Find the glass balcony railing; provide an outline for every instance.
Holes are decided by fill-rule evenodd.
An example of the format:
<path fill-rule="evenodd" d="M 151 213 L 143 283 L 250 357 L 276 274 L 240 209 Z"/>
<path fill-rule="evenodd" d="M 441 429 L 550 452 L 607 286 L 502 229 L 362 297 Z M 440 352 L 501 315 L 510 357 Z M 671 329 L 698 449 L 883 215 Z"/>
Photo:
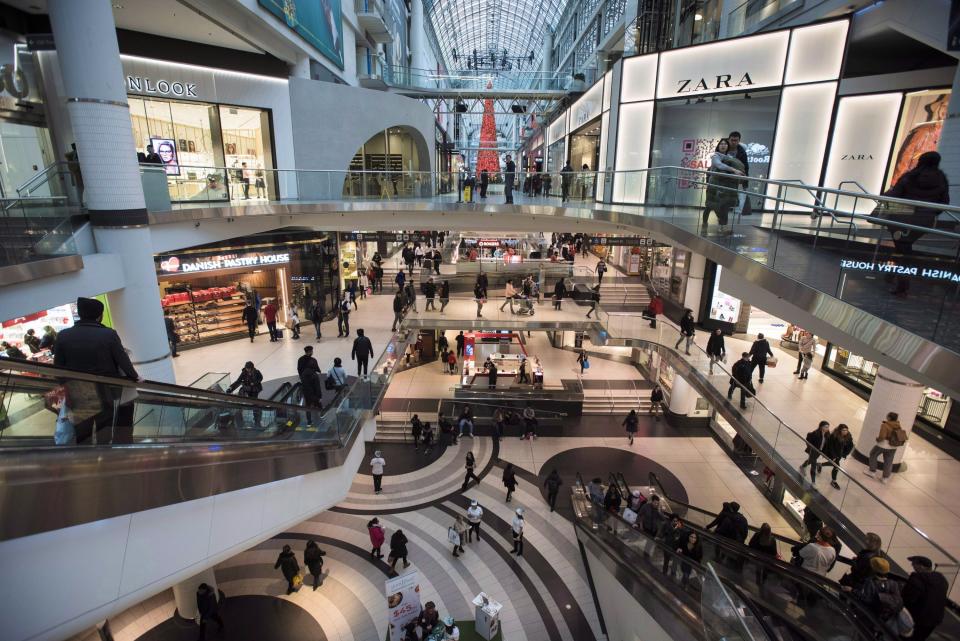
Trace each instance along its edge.
<path fill-rule="evenodd" d="M 64 256 L 77 255 L 77 249 L 71 215 L 77 211 L 68 205 L 67 197 L 59 196 L 33 196 L 0 200 L 0 267 L 15 265 Z"/>

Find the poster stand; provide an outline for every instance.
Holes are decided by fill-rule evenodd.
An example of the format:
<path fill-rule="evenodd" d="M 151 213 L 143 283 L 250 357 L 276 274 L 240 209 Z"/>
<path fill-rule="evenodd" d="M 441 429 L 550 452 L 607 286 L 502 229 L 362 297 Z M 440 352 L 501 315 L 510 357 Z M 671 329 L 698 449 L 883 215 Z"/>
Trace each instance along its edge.
<path fill-rule="evenodd" d="M 475 629 L 477 634 L 488 641 L 492 640 L 498 634 L 500 629 L 499 614 L 503 606 L 499 603 L 490 599 L 484 592 L 480 592 L 472 601 L 475 606 Z"/>

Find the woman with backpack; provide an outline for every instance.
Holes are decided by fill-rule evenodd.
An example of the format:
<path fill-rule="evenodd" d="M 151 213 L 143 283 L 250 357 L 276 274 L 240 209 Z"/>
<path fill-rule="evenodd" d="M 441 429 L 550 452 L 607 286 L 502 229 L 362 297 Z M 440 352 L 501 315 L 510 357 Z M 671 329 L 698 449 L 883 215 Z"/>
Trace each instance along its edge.
<path fill-rule="evenodd" d="M 876 438 L 876 443 L 869 453 L 869 469 L 863 472 L 869 476 L 875 476 L 877 471 L 878 457 L 883 456 L 883 473 L 880 479 L 882 483 L 887 483 L 892 473 L 893 463 L 897 448 L 906 444 L 908 437 L 898 420 L 898 414 L 890 411 L 881 425 L 880 430 Z"/>

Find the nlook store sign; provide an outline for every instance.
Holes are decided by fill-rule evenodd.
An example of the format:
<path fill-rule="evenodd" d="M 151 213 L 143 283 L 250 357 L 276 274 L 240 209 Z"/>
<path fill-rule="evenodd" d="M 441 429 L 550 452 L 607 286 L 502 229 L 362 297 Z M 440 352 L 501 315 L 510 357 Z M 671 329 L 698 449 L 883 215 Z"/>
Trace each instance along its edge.
<path fill-rule="evenodd" d="M 735 91 L 746 91 L 782 85 L 789 41 L 789 31 L 773 33 L 669 51 L 661 54 L 657 84 L 657 98 L 685 97 Z"/>
<path fill-rule="evenodd" d="M 157 261 L 157 273 L 163 275 L 175 274 L 179 273 L 186 274 L 240 268 L 251 268 L 290 263 L 290 254 L 285 253 L 258 253 L 226 254 L 182 259 L 176 256 L 170 256 Z"/>

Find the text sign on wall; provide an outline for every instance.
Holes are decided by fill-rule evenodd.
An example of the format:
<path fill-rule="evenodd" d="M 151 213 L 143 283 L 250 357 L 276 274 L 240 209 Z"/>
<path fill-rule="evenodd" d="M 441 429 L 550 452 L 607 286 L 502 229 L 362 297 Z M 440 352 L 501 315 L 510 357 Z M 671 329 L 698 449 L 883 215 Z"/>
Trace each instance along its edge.
<path fill-rule="evenodd" d="M 588 242 L 592 245 L 621 246 L 654 246 L 657 244 L 652 238 L 646 237 L 618 237 L 596 236 L 590 236 Z"/>
<path fill-rule="evenodd" d="M 779 86 L 782 82 L 790 32 L 784 31 L 705 45 L 683 48 L 661 54 L 657 90 L 657 98 L 678 98 L 724 92 L 753 90 L 765 87 Z"/>
<path fill-rule="evenodd" d="M 246 267 L 255 268 L 290 263 L 290 253 L 248 253 L 246 254 L 230 254 L 181 259 L 176 256 L 171 256 L 158 261 L 158 273 L 162 274 L 177 273 L 195 273 Z"/>
<path fill-rule="evenodd" d="M 600 116 L 602 109 L 603 87 L 603 82 L 596 82 L 593 87 L 577 100 L 570 109 L 570 129 L 572 131 L 586 124 L 592 120 Z"/>

